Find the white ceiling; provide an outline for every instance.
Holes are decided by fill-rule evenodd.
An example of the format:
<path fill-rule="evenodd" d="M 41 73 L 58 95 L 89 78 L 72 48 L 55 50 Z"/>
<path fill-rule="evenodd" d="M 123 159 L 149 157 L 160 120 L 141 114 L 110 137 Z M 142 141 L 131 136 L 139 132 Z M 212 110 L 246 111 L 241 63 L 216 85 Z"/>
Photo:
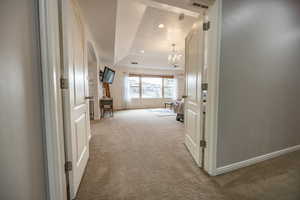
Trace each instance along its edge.
<path fill-rule="evenodd" d="M 183 20 L 179 21 L 179 14 L 161 9 L 156 8 L 152 7 L 147 7 L 142 20 L 139 27 L 130 51 L 128 56 L 120 62 L 120 65 L 133 66 L 130 62 L 138 62 L 138 64 L 144 67 L 155 68 L 173 68 L 168 62 L 168 57 L 172 50 L 172 43 L 176 44 L 176 49 L 178 53 L 184 55 L 184 44 L 185 38 L 191 29 L 196 20 L 194 17 L 186 16 Z M 158 24 L 164 24 L 165 27 L 162 29 L 158 28 Z M 180 64 L 182 68 L 183 66 L 184 60 L 182 59 Z M 141 53 L 142 50 L 145 53 Z"/>
<path fill-rule="evenodd" d="M 113 63 L 114 61 L 115 38 L 116 24 L 117 0 L 77 0 L 83 13 L 84 18 L 90 30 L 90 32 L 94 39 L 99 53 L 99 56 L 103 62 L 108 63 Z"/>
<path fill-rule="evenodd" d="M 203 11 L 198 8 L 190 8 L 190 0 L 78 0 L 87 24 L 98 48 L 99 56 L 105 63 L 120 66 L 165 69 L 175 69 L 168 64 L 168 57 L 172 49 L 171 44 L 176 43 L 176 49 L 182 54 L 184 54 L 184 40 L 196 20 L 199 12 Z M 185 13 L 185 20 L 179 20 L 179 13 Z M 159 23 L 166 26 L 162 29 L 158 28 Z M 132 65 L 131 62 L 138 62 L 138 65 Z M 183 67 L 184 60 L 182 60 L 181 67 Z M 144 49 L 144 53 L 140 52 Z"/>
<path fill-rule="evenodd" d="M 119 0 L 118 2 L 117 13 L 116 29 L 115 38 L 116 36 L 115 45 L 115 60 L 114 58 L 115 63 L 119 62 L 120 61 L 126 57 L 129 53 L 135 38 L 135 36 L 137 32 L 142 20 L 147 7 L 146 5 L 138 1 L 128 0 Z"/>

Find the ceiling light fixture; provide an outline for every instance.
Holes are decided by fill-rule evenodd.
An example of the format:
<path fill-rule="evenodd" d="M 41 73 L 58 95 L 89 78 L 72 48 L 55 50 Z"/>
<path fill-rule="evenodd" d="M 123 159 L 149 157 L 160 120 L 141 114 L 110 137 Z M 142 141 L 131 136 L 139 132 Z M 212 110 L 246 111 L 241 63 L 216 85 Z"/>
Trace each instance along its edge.
<path fill-rule="evenodd" d="M 179 66 L 179 62 L 181 61 L 182 56 L 183 55 L 179 54 L 178 53 L 175 47 L 176 47 L 176 44 L 172 44 L 172 51 L 170 55 L 168 56 L 168 60 L 169 64 L 175 67 L 175 68 Z"/>
<path fill-rule="evenodd" d="M 163 28 L 166 26 L 163 24 L 159 24 L 158 27 L 162 29 Z"/>

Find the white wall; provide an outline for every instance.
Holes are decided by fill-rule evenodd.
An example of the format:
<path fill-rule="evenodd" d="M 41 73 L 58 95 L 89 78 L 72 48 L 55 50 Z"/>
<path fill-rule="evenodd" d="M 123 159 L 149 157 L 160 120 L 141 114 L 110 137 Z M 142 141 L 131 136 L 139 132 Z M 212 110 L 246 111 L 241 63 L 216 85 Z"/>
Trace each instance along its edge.
<path fill-rule="evenodd" d="M 1 112 L 0 117 L 0 200 L 45 200 L 46 198 L 44 171 L 44 167 L 42 127 L 43 120 L 42 113 L 41 68 L 39 58 L 39 51 L 37 47 L 38 36 L 36 23 L 38 18 L 36 5 L 37 1 L 33 0 L 0 0 L 0 64 L 0 108 Z"/>
<path fill-rule="evenodd" d="M 171 70 L 157 70 L 153 69 L 135 68 L 130 68 L 119 66 L 114 68 L 115 71 L 116 69 L 116 76 L 114 82 L 111 86 L 111 90 L 112 96 L 114 100 L 114 108 L 118 110 L 121 109 L 147 108 L 153 108 L 162 107 L 164 106 L 164 102 L 172 100 L 170 99 L 133 99 L 127 104 L 125 103 L 123 99 L 124 93 L 124 77 L 125 73 L 145 74 L 158 75 L 175 75 L 178 80 L 178 97 L 181 97 L 184 93 L 184 83 L 185 85 L 184 73 L 183 71 Z"/>

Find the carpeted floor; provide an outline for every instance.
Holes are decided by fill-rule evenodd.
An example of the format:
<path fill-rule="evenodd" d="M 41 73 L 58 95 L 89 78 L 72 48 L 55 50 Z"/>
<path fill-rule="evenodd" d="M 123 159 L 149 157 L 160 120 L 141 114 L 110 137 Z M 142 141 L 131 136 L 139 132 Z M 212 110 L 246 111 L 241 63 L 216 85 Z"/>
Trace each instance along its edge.
<path fill-rule="evenodd" d="M 183 124 L 176 121 L 174 116 L 166 117 L 159 117 L 146 110 L 117 111 L 114 118 L 106 118 L 100 121 L 92 123 L 92 138 L 90 148 L 90 159 L 78 193 L 77 200 L 300 200 L 300 152 L 297 152 L 228 174 L 216 177 L 209 177 L 196 166 L 183 144 Z"/>

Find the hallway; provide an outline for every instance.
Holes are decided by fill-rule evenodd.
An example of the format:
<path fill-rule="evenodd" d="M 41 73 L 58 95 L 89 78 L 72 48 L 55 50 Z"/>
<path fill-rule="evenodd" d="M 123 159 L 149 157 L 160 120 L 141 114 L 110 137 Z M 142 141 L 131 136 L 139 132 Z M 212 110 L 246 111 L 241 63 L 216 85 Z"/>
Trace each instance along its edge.
<path fill-rule="evenodd" d="M 160 117 L 147 110 L 118 111 L 113 118 L 106 118 L 100 121 L 92 122 L 92 132 L 93 136 L 90 145 L 90 159 L 76 200 L 203 200 L 300 200 L 300 151 L 296 152 L 224 175 L 210 178 L 197 167 L 183 144 L 183 133 L 184 127 L 182 123 L 178 122 L 172 117 Z"/>
<path fill-rule="evenodd" d="M 174 116 L 168 117 L 160 117 L 156 115 L 148 110 L 132 110 L 117 112 L 114 118 L 106 118 L 101 121 L 93 123 L 91 128 L 93 136 L 91 142 L 90 149 L 90 160 L 87 167 L 86 173 L 81 184 L 78 195 L 78 200 L 167 200 L 191 200 L 210 199 L 217 200 L 222 199 L 220 192 L 210 178 L 202 172 L 195 164 L 183 143 L 184 139 L 183 135 L 184 125 L 176 121 Z"/>

